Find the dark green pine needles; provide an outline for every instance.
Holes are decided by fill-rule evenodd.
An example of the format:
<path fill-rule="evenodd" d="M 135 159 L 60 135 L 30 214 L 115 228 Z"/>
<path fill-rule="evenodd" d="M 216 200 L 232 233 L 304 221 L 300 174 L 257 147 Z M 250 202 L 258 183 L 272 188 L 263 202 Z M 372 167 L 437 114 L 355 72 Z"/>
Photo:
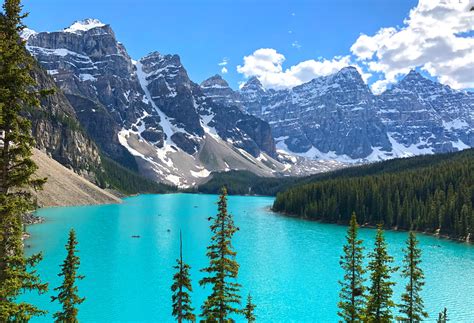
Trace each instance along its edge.
<path fill-rule="evenodd" d="M 402 303 L 399 305 L 401 316 L 397 318 L 405 322 L 419 322 L 428 316 L 424 309 L 423 301 L 420 295 L 420 293 L 424 285 L 424 273 L 420 267 L 421 261 L 421 250 L 418 246 L 418 241 L 414 233 L 410 232 L 407 240 L 402 271 L 402 277 L 407 278 L 408 280 L 405 291 L 402 295 Z"/>
<path fill-rule="evenodd" d="M 173 283 L 171 289 L 173 293 L 172 298 L 172 315 L 176 318 L 179 323 L 183 322 L 183 320 L 191 321 L 195 321 L 196 317 L 193 313 L 193 309 L 191 305 L 191 298 L 188 292 L 192 292 L 192 288 L 190 276 L 189 272 L 190 266 L 183 262 L 182 249 L 182 237 L 180 231 L 180 257 L 177 261 L 177 265 L 173 267 L 177 270 L 177 271 L 173 278 Z"/>
<path fill-rule="evenodd" d="M 56 296 L 52 296 L 52 301 L 59 301 L 62 306 L 62 310 L 54 314 L 55 322 L 78 322 L 77 318 L 78 310 L 77 306 L 84 302 L 85 298 L 78 297 L 78 289 L 76 285 L 76 280 L 82 280 L 85 276 L 78 275 L 77 270 L 80 264 L 80 260 L 76 253 L 76 247 L 77 243 L 75 231 L 72 229 L 69 234 L 69 238 L 66 246 L 67 254 L 66 258 L 61 266 L 61 271 L 58 275 L 64 277 L 62 285 L 54 289 L 56 291 L 60 293 Z"/>
<path fill-rule="evenodd" d="M 47 289 L 47 284 L 41 283 L 36 271 L 27 269 L 33 267 L 42 259 L 40 254 L 25 259 L 22 241 L 23 226 L 21 218 L 23 214 L 34 209 L 36 205 L 30 193 L 32 188 L 40 188 L 44 180 L 32 179 L 37 167 L 31 159 L 31 152 L 34 142 L 30 134 L 30 121 L 20 116 L 20 111 L 26 107 L 32 108 L 39 106 L 38 93 L 31 91 L 37 85 L 30 74 L 34 62 L 32 58 L 26 51 L 23 41 L 19 35 L 25 27 L 21 21 L 27 16 L 21 13 L 22 7 L 19 0 L 5 0 L 3 7 L 3 12 L 0 16 L 0 322 L 11 321 L 27 321 L 33 316 L 46 313 L 33 305 L 23 302 L 18 302 L 18 298 L 23 291 L 37 291 L 43 294 Z"/>
<path fill-rule="evenodd" d="M 243 313 L 248 323 L 251 323 L 256 321 L 256 317 L 254 313 L 255 311 L 256 305 L 252 302 L 252 298 L 249 292 L 247 299 L 247 302 L 245 308 L 243 309 Z"/>
<path fill-rule="evenodd" d="M 201 286 L 212 285 L 212 291 L 202 306 L 202 312 L 201 316 L 207 321 L 212 321 L 225 322 L 230 320 L 229 315 L 233 314 L 241 313 L 241 309 L 237 308 L 240 303 L 240 299 L 239 292 L 241 285 L 235 281 L 238 275 L 239 265 L 235 259 L 236 253 L 233 249 L 231 241 L 233 234 L 239 230 L 235 225 L 232 217 L 227 210 L 227 190 L 223 187 L 218 203 L 218 214 L 213 218 L 209 218 L 214 220 L 210 227 L 213 234 L 211 240 L 211 244 L 207 249 L 207 255 L 211 264 L 206 268 L 201 270 L 209 275 L 199 281 Z"/>
<path fill-rule="evenodd" d="M 370 322 L 389 322 L 393 319 L 391 310 L 395 305 L 392 299 L 393 292 L 392 287 L 394 283 L 391 279 L 391 274 L 395 272 L 396 268 L 391 267 L 391 263 L 393 262 L 393 258 L 387 254 L 387 246 L 381 224 L 377 229 L 375 247 L 372 253 L 370 253 L 370 261 L 368 267 L 370 271 L 370 281 L 371 285 L 369 286 L 365 317 L 365 321 Z"/>
<path fill-rule="evenodd" d="M 365 271 L 363 267 L 363 251 L 362 240 L 358 239 L 358 226 L 355 213 L 353 213 L 350 222 L 346 237 L 347 241 L 346 245 L 343 248 L 343 254 L 341 257 L 340 264 L 345 273 L 344 278 L 340 283 L 341 284 L 340 301 L 338 305 L 340 309 L 338 314 L 344 322 L 360 322 L 363 316 L 365 301 L 364 293 L 365 291 L 363 274 L 364 275 Z"/>

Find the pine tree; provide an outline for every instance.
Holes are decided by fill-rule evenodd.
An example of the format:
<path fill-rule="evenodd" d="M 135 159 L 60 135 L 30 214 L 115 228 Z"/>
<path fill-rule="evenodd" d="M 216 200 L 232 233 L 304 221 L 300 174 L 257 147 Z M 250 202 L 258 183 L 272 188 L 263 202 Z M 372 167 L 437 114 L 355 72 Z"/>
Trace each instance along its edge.
<path fill-rule="evenodd" d="M 30 134 L 30 122 L 19 114 L 24 107 L 35 107 L 39 105 L 38 93 L 32 91 L 36 84 L 30 73 L 33 67 L 34 60 L 26 51 L 24 42 L 19 35 L 25 27 L 22 21 L 27 15 L 21 13 L 22 7 L 19 0 L 5 0 L 0 18 L 0 321 L 27 321 L 33 316 L 40 315 L 46 313 L 32 304 L 16 301 L 23 291 L 36 291 L 43 294 L 47 289 L 47 284 L 42 283 L 36 271 L 32 269 L 41 259 L 40 253 L 25 259 L 22 240 L 23 227 L 21 216 L 27 212 L 35 209 L 35 204 L 30 191 L 41 187 L 45 179 L 33 179 L 32 176 L 37 168 L 31 158 L 31 152 L 34 142 Z"/>
<path fill-rule="evenodd" d="M 337 314 L 346 322 L 356 322 L 360 321 L 363 315 L 364 297 L 365 288 L 363 284 L 364 280 L 363 276 L 365 272 L 363 268 L 363 251 L 362 240 L 358 240 L 358 226 L 355 213 L 353 213 L 350 222 L 346 238 L 348 243 L 343 247 L 344 255 L 341 257 L 340 264 L 345 273 L 343 281 L 339 281 L 342 287 L 340 294 L 341 301 L 338 304 L 340 310 Z"/>
<path fill-rule="evenodd" d="M 173 278 L 174 282 L 172 285 L 171 289 L 173 293 L 172 297 L 173 307 L 172 314 L 180 323 L 184 320 L 186 320 L 194 322 L 196 319 L 195 315 L 191 312 L 194 310 L 191 305 L 191 300 L 190 296 L 188 292 L 192 292 L 192 288 L 190 276 L 189 272 L 190 266 L 183 262 L 182 249 L 182 241 L 181 230 L 180 233 L 180 257 L 177 261 L 177 265 L 173 267 L 178 271 Z"/>
<path fill-rule="evenodd" d="M 419 322 L 428 316 L 424 309 L 423 301 L 420 295 L 421 290 L 424 285 L 424 275 L 422 270 L 419 266 L 421 262 L 421 251 L 418 246 L 418 242 L 414 233 L 410 231 L 407 243 L 405 253 L 404 265 L 402 271 L 402 276 L 410 280 L 406 286 L 406 292 L 402 294 L 402 304 L 400 304 L 400 313 L 405 314 L 399 317 L 399 319 L 406 322 Z"/>
<path fill-rule="evenodd" d="M 206 300 L 202 307 L 202 316 L 205 320 L 223 322 L 229 321 L 229 315 L 233 313 L 236 314 L 242 312 L 235 305 L 240 303 L 239 291 L 241 286 L 235 281 L 238 275 L 239 266 L 235 259 L 236 253 L 233 249 L 231 241 L 233 236 L 238 229 L 234 224 L 232 216 L 227 210 L 227 191 L 224 186 L 218 202 L 218 213 L 210 227 L 213 234 L 211 240 L 211 244 L 207 249 L 207 255 L 210 260 L 210 266 L 201 270 L 210 275 L 200 280 L 199 284 L 202 286 L 211 285 L 213 290 Z M 214 219 L 211 216 L 209 220 Z"/>
<path fill-rule="evenodd" d="M 390 267 L 390 263 L 393 263 L 393 258 L 387 254 L 387 245 L 385 241 L 382 225 L 378 225 L 374 250 L 370 255 L 371 259 L 367 268 L 371 271 L 370 278 L 371 284 L 368 296 L 364 320 L 368 322 L 389 322 L 392 318 L 391 308 L 395 306 L 392 297 L 393 292 L 392 287 L 395 282 L 390 281 L 391 275 L 397 269 Z"/>
<path fill-rule="evenodd" d="M 252 303 L 252 298 L 249 292 L 247 299 L 246 307 L 244 308 L 243 312 L 245 317 L 249 323 L 255 322 L 256 320 L 255 314 L 254 314 L 256 306 L 256 305 Z"/>
<path fill-rule="evenodd" d="M 69 233 L 68 241 L 66 245 L 67 255 L 61 267 L 61 272 L 57 275 L 64 277 L 62 285 L 54 289 L 55 291 L 59 292 L 57 296 L 51 297 L 53 301 L 59 301 L 62 305 L 62 311 L 58 312 L 53 315 L 55 322 L 78 322 L 77 318 L 78 310 L 77 306 L 84 302 L 85 298 L 78 297 L 78 289 L 75 284 L 77 280 L 81 280 L 85 277 L 77 274 L 77 270 L 80 264 L 80 260 L 76 253 L 77 252 L 76 247 L 78 243 L 76 239 L 75 231 L 72 228 Z"/>
<path fill-rule="evenodd" d="M 447 310 L 445 307 L 443 311 L 439 313 L 437 321 L 437 323 L 446 323 L 448 321 Z"/>

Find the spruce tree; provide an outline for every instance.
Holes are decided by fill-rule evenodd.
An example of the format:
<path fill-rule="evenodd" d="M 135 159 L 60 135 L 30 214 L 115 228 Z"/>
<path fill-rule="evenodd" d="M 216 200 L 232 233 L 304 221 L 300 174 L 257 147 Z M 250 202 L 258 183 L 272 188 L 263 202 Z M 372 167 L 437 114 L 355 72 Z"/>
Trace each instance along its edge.
<path fill-rule="evenodd" d="M 406 286 L 406 291 L 402 295 L 402 304 L 399 305 L 400 311 L 403 315 L 399 317 L 400 320 L 411 323 L 421 321 L 428 316 L 424 309 L 423 301 L 420 295 L 420 292 L 424 285 L 424 275 L 422 269 L 420 268 L 421 258 L 421 250 L 418 246 L 418 241 L 414 233 L 410 231 L 406 246 L 404 264 L 402 270 L 402 277 L 408 278 L 409 282 Z"/>
<path fill-rule="evenodd" d="M 28 258 L 24 256 L 22 237 L 23 232 L 22 215 L 34 209 L 36 205 L 30 191 L 42 187 L 45 179 L 33 179 L 33 175 L 37 168 L 31 158 L 31 152 L 34 142 L 30 132 L 30 122 L 20 115 L 20 111 L 25 108 L 39 107 L 39 93 L 33 91 L 36 84 L 30 73 L 33 67 L 34 60 L 26 51 L 24 42 L 19 35 L 25 27 L 22 21 L 27 15 L 21 13 L 22 7 L 19 0 L 5 0 L 0 15 L 0 321 L 27 321 L 33 316 L 40 315 L 46 313 L 33 305 L 17 301 L 20 294 L 25 291 L 36 291 L 43 294 L 47 289 L 47 284 L 42 283 L 33 267 L 41 260 L 41 255 L 37 254 Z"/>
<path fill-rule="evenodd" d="M 212 321 L 225 322 L 230 320 L 228 315 L 242 312 L 235 306 L 240 304 L 240 300 L 239 291 L 241 286 L 235 281 L 238 275 L 239 265 L 235 259 L 236 253 L 233 249 L 231 240 L 233 236 L 238 229 L 234 224 L 232 216 L 227 210 L 227 189 L 224 187 L 218 201 L 218 214 L 214 217 L 208 218 L 215 221 L 210 226 L 213 235 L 211 239 L 211 244 L 207 249 L 207 255 L 211 264 L 206 268 L 201 270 L 209 275 L 199 281 L 200 286 L 212 285 L 212 291 L 202 306 L 202 312 L 201 316 L 207 321 Z"/>
<path fill-rule="evenodd" d="M 254 313 L 255 311 L 256 306 L 257 305 L 253 304 L 251 295 L 249 293 L 247 298 L 247 302 L 245 307 L 243 311 L 243 313 L 248 323 L 251 323 L 256 321 L 256 318 Z"/>
<path fill-rule="evenodd" d="M 446 323 L 448 320 L 447 310 L 445 307 L 443 311 L 439 313 L 437 321 L 437 323 Z"/>
<path fill-rule="evenodd" d="M 346 237 L 347 243 L 343 248 L 344 253 L 341 257 L 340 264 L 345 273 L 343 281 L 339 281 L 341 285 L 340 300 L 338 304 L 340 310 L 337 314 L 346 322 L 356 322 L 360 321 L 363 315 L 364 297 L 365 288 L 363 284 L 364 280 L 363 276 L 365 272 L 363 265 L 363 251 L 362 240 L 358 239 L 358 226 L 355 213 L 353 213 L 350 222 Z"/>
<path fill-rule="evenodd" d="M 192 321 L 194 322 L 196 318 L 192 312 L 194 310 L 191 305 L 191 300 L 190 296 L 188 292 L 192 292 L 192 288 L 190 276 L 189 272 L 190 266 L 183 262 L 182 249 L 182 241 L 181 230 L 180 233 L 180 257 L 177 261 L 177 265 L 173 267 L 178 271 L 173 278 L 174 283 L 172 284 L 171 289 L 173 293 L 172 297 L 172 301 L 173 305 L 172 314 L 180 323 L 184 320 Z"/>
<path fill-rule="evenodd" d="M 77 270 L 80 264 L 80 259 L 76 254 L 77 252 L 76 247 L 78 243 L 76 239 L 75 231 L 72 228 L 69 233 L 68 241 L 66 245 L 67 255 L 61 267 L 61 272 L 57 275 L 63 277 L 63 284 L 53 290 L 59 292 L 57 296 L 51 296 L 52 301 L 59 301 L 62 306 L 62 310 L 54 314 L 55 322 L 78 322 L 77 318 L 78 310 L 77 306 L 84 302 L 85 298 L 78 297 L 78 289 L 76 285 L 76 280 L 81 280 L 85 277 L 77 274 Z"/>
<path fill-rule="evenodd" d="M 378 225 L 374 250 L 370 255 L 371 259 L 367 268 L 370 270 L 370 284 L 364 320 L 368 322 L 388 322 L 392 320 L 391 308 L 392 308 L 396 305 L 392 300 L 392 296 L 393 292 L 392 287 L 395 283 L 391 281 L 391 274 L 397 270 L 389 265 L 394 261 L 392 257 L 388 255 L 386 242 L 384 236 L 382 225 Z"/>

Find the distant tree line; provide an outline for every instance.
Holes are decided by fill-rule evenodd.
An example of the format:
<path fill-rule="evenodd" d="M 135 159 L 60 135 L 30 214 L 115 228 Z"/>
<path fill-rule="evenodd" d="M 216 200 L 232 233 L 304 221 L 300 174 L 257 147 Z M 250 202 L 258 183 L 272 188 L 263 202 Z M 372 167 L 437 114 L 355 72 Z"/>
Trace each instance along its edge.
<path fill-rule="evenodd" d="M 445 235 L 455 239 L 474 240 L 474 150 L 470 149 L 462 153 L 458 153 L 451 158 L 412 169 L 378 173 L 374 175 L 335 178 L 297 186 L 278 194 L 273 206 L 273 210 L 312 219 L 345 224 L 349 222 L 352 212 L 356 212 L 358 222 L 364 225 L 375 225 L 382 222 L 385 228 L 420 231 Z"/>
<path fill-rule="evenodd" d="M 124 194 L 153 193 L 159 194 L 162 193 L 174 192 L 178 189 L 172 186 L 157 182 L 146 178 L 123 166 L 103 155 L 101 155 L 101 165 L 104 168 L 96 171 L 96 178 L 99 186 L 103 188 L 109 188 L 114 189 Z"/>
<path fill-rule="evenodd" d="M 199 192 L 209 194 L 218 194 L 223 186 L 227 187 L 229 195 L 259 195 L 274 196 L 276 193 L 285 189 L 290 185 L 297 182 L 300 179 L 293 177 L 261 177 L 249 171 L 243 170 L 233 170 L 225 172 L 218 172 L 212 173 L 210 179 L 205 183 L 198 186 L 196 190 Z"/>

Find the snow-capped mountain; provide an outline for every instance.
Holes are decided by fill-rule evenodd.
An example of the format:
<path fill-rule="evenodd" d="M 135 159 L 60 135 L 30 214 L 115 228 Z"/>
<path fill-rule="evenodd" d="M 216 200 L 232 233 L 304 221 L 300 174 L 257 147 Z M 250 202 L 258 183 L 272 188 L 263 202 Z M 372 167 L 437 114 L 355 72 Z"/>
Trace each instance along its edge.
<path fill-rule="evenodd" d="M 391 89 L 378 96 L 372 94 L 356 69 L 352 67 L 347 67 L 332 75 L 318 78 L 289 90 L 265 90 L 257 78 L 252 78 L 241 88 L 239 101 L 247 111 L 260 117 L 269 122 L 279 149 L 310 158 L 333 159 L 345 162 L 363 162 L 422 154 L 440 153 L 474 147 L 474 94 L 467 92 L 457 91 L 427 79 L 415 71 L 410 72 L 406 77 Z"/>
<path fill-rule="evenodd" d="M 74 23 L 60 32 L 35 32 L 30 30 L 23 35 L 27 42 L 27 48 L 52 77 L 71 103 L 83 127 L 106 155 L 126 166 L 157 180 L 181 186 L 189 186 L 200 182 L 213 171 L 233 169 L 246 169 L 260 175 L 271 176 L 278 174 L 298 174 L 326 170 L 339 167 L 339 163 L 310 162 L 287 155 L 277 155 L 269 123 L 244 111 L 238 100 L 239 94 L 227 101 L 219 100 L 220 91 L 225 94 L 227 83 L 221 79 L 210 80 L 200 86 L 191 81 L 178 55 L 165 55 L 155 52 L 137 61 L 131 59 L 123 45 L 118 42 L 111 27 L 93 18 Z M 303 167 L 293 167 L 300 162 Z"/>

